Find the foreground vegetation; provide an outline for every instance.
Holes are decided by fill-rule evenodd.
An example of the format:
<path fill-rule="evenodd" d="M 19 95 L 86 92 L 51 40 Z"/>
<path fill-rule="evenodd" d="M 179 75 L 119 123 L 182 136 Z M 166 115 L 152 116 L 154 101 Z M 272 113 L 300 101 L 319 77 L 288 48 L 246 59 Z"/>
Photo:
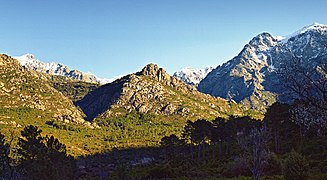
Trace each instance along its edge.
<path fill-rule="evenodd" d="M 16 177 L 21 176 L 25 173 L 32 174 L 42 177 L 42 172 L 47 171 L 68 173 L 66 174 L 55 173 L 53 179 L 60 177 L 83 178 L 87 179 L 97 177 L 110 177 L 114 179 L 158 179 L 162 178 L 179 179 L 195 179 L 199 178 L 220 179 L 229 178 L 246 179 L 252 175 L 256 180 L 260 177 L 269 177 L 273 179 L 325 179 L 327 175 L 327 142 L 325 126 L 317 126 L 307 127 L 292 120 L 292 106 L 281 104 L 275 104 L 268 109 L 263 121 L 253 119 L 249 117 L 230 117 L 229 119 L 219 118 L 209 121 L 203 119 L 195 121 L 184 121 L 184 128 L 178 128 L 183 126 L 180 121 L 160 121 L 160 117 L 143 114 L 135 114 L 106 122 L 105 126 L 95 129 L 86 128 L 71 124 L 66 124 L 50 120 L 43 123 L 33 116 L 40 114 L 26 109 L 15 110 L 2 110 L 2 114 L 8 113 L 17 115 L 17 120 L 16 128 L 8 128 L 11 124 L 1 124 L 1 133 L 6 135 L 1 137 L 1 152 L 11 152 L 1 154 L 8 158 L 3 161 L 12 163 L 3 163 L 2 168 L 8 177 L 8 172 Z M 23 114 L 30 124 L 38 124 L 39 127 L 31 126 L 23 124 L 24 120 L 18 117 Z M 82 144 L 84 148 L 75 148 Z M 65 172 L 59 169 L 65 166 Z M 47 166 L 43 165 L 52 162 Z"/>

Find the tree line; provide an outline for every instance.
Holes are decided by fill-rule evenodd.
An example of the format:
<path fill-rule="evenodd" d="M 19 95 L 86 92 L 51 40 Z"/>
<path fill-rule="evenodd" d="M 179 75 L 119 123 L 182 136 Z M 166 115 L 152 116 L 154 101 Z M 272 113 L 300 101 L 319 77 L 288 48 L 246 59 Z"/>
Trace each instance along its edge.
<path fill-rule="evenodd" d="M 221 166 L 221 170 L 215 171 L 221 176 L 232 177 L 253 175 L 251 176 L 256 180 L 263 176 L 283 176 L 287 179 L 306 179 L 310 173 L 314 172 L 320 174 L 327 173 L 327 164 L 326 157 L 327 153 L 326 126 L 304 126 L 305 122 L 295 121 L 292 110 L 298 107 L 280 103 L 275 103 L 266 112 L 265 117 L 262 121 L 253 119 L 249 117 L 230 117 L 229 119 L 217 118 L 212 121 L 201 119 L 194 122 L 190 121 L 187 122 L 180 137 L 174 134 L 162 138 L 161 145 L 163 147 L 164 161 L 173 169 L 181 165 L 178 161 L 188 162 L 193 165 L 203 162 L 201 166 L 205 166 L 216 161 L 217 166 Z M 184 168 L 191 169 L 191 166 Z M 176 172 L 179 174 L 182 170 Z M 186 169 L 185 174 L 188 174 Z M 176 174 L 171 175 L 176 177 Z"/>

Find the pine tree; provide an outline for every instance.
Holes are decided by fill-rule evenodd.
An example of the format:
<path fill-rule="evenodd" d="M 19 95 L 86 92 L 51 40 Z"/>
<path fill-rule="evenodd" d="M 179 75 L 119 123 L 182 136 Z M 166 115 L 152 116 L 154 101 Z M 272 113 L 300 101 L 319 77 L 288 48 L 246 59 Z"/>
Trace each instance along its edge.
<path fill-rule="evenodd" d="M 5 174 L 7 171 L 9 167 L 8 168 L 9 156 L 10 148 L 8 144 L 6 142 L 5 144 L 4 134 L 3 136 L 0 132 L 0 178 L 5 178 L 6 174 Z"/>

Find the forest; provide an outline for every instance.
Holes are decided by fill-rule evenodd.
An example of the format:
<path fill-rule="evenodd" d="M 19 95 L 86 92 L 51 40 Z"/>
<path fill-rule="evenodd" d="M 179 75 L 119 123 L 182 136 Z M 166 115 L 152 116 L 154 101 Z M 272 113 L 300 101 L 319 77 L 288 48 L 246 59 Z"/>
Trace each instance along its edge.
<path fill-rule="evenodd" d="M 212 121 L 201 119 L 194 121 L 187 121 L 180 135 L 172 134 L 161 138 L 161 145 L 157 147 L 147 147 L 123 149 L 114 149 L 109 152 L 96 154 L 81 158 L 75 158 L 67 154 L 66 146 L 52 136 L 42 136 L 42 130 L 35 126 L 30 125 L 25 127 L 21 132 L 21 136 L 14 142 L 14 136 L 5 138 L 1 133 L 0 137 L 1 167 L 1 177 L 5 179 L 32 179 L 36 177 L 43 179 L 87 179 L 97 177 L 103 177 L 115 179 L 196 179 L 200 178 L 217 179 L 233 178 L 240 179 L 259 179 L 263 177 L 273 179 L 327 179 L 327 148 L 326 127 L 318 123 L 308 125 L 304 120 L 302 123 L 294 121 L 295 112 L 300 102 L 292 105 L 276 103 L 268 109 L 263 120 L 255 120 L 249 117 L 232 117 L 228 119 L 218 118 Z M 110 170 L 92 175 L 86 172 L 83 173 L 79 166 L 81 162 L 112 165 Z M 142 161 L 138 162 L 132 161 L 138 155 Z M 95 167 L 92 171 L 97 171 Z M 101 163 L 98 159 L 102 159 Z"/>

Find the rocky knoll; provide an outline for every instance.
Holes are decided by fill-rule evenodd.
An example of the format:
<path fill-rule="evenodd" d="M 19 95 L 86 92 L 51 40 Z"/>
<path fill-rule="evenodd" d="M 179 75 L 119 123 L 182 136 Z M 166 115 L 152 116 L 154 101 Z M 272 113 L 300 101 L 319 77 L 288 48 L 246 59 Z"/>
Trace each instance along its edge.
<path fill-rule="evenodd" d="M 132 74 L 126 76 L 117 80 L 112 83 L 104 85 L 85 96 L 84 98 L 76 103 L 84 112 L 89 120 L 91 120 L 97 117 L 106 118 L 114 117 L 126 114 L 132 112 L 145 113 L 157 115 L 169 116 L 176 115 L 191 118 L 211 118 L 219 116 L 227 116 L 230 112 L 241 115 L 247 110 L 245 110 L 235 103 L 228 102 L 223 99 L 214 97 L 200 93 L 193 87 L 176 78 L 169 75 L 164 69 L 160 68 L 155 64 L 149 64 L 142 69 L 142 71 Z"/>
<path fill-rule="evenodd" d="M 28 69 L 20 65 L 18 61 L 4 54 L 0 54 L 0 108 L 9 108 L 13 109 L 18 108 L 25 108 L 36 109 L 41 110 L 51 115 L 53 118 L 67 122 L 75 122 L 80 124 L 84 124 L 83 113 L 75 107 L 71 100 L 64 96 L 52 87 L 49 84 L 47 77 L 43 74 Z"/>

